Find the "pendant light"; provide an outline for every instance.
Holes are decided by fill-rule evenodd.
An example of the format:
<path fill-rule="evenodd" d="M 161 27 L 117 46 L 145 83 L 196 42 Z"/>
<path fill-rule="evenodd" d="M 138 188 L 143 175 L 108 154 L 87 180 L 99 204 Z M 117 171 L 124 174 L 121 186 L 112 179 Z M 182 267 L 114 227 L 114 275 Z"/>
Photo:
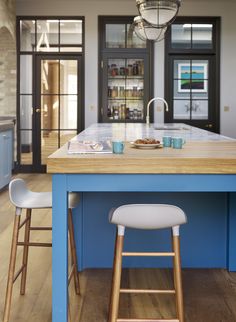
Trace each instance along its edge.
<path fill-rule="evenodd" d="M 150 24 L 143 20 L 141 16 L 137 16 L 134 18 L 133 27 L 134 31 L 138 37 L 142 40 L 160 41 L 164 38 L 167 27 L 156 27 Z"/>
<path fill-rule="evenodd" d="M 157 27 L 165 27 L 173 21 L 178 13 L 181 2 L 181 0 L 136 0 L 136 4 L 140 15 L 146 22 Z"/>

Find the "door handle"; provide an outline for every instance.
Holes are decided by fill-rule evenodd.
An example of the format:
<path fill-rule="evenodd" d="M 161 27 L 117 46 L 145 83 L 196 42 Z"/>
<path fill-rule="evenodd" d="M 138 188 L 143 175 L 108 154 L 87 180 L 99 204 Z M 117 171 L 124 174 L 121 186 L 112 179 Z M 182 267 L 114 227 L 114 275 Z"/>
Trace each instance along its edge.
<path fill-rule="evenodd" d="M 41 111 L 41 109 L 40 108 L 36 108 L 36 113 L 40 113 Z"/>

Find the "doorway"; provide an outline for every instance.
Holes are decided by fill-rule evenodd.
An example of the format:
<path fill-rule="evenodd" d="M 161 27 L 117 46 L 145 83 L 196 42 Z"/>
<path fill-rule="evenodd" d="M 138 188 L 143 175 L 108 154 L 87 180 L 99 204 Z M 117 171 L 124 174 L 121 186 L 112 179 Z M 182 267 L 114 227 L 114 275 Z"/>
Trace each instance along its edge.
<path fill-rule="evenodd" d="M 184 123 L 210 131 L 220 133 L 220 17 L 178 17 L 170 27 L 166 35 L 165 42 L 165 48 L 166 52 L 165 61 L 165 96 L 169 104 L 169 112 L 165 112 L 165 122 L 174 123 Z"/>
<path fill-rule="evenodd" d="M 35 93 L 34 102 L 32 110 L 32 131 L 21 130 L 21 163 L 29 166 L 32 172 L 45 172 L 47 157 L 82 130 L 83 126 L 83 116 L 81 104 L 81 73 L 81 59 L 75 56 L 61 55 L 37 55 L 35 58 L 35 74 L 33 78 L 35 81 Z"/>
<path fill-rule="evenodd" d="M 84 17 L 17 17 L 17 57 L 18 57 L 17 68 L 17 161 L 15 169 L 19 172 L 46 172 L 47 157 L 59 148 L 78 133 L 83 130 L 84 126 L 84 38 Z"/>

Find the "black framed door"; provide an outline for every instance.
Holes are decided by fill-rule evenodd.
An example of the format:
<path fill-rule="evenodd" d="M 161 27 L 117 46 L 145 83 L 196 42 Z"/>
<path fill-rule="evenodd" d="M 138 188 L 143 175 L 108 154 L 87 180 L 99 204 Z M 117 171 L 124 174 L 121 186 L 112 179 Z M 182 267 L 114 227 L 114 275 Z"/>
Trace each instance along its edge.
<path fill-rule="evenodd" d="M 168 70 L 168 86 L 166 86 L 166 97 L 169 103 L 170 108 L 168 113 L 165 113 L 165 122 L 182 122 L 215 132 L 219 132 L 219 125 L 218 104 L 218 96 L 219 90 L 217 80 L 215 73 L 216 67 L 215 55 L 170 55 L 168 58 L 167 72 Z"/>
<path fill-rule="evenodd" d="M 35 92 L 32 113 L 32 165 L 31 170 L 35 172 L 46 172 L 46 161 L 48 156 L 67 142 L 71 138 L 83 129 L 84 117 L 82 107 L 82 69 L 81 58 L 77 56 L 67 55 L 55 55 L 41 54 L 35 56 L 34 84 Z"/>
<path fill-rule="evenodd" d="M 186 123 L 200 128 L 219 133 L 220 129 L 220 26 L 221 24 L 220 17 L 213 17 L 183 16 L 177 18 L 168 29 L 165 39 L 165 96 L 169 104 L 170 108 L 169 112 L 165 112 L 165 122 L 177 122 Z"/>

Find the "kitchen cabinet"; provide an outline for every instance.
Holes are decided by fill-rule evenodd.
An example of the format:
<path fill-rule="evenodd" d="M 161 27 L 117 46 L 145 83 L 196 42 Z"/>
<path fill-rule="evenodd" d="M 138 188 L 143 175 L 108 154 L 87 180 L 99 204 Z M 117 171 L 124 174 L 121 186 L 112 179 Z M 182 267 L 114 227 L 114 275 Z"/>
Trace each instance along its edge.
<path fill-rule="evenodd" d="M 152 76 L 153 64 L 152 56 L 153 48 L 151 43 L 139 39 L 134 33 L 132 27 L 133 17 L 99 17 L 99 31 L 100 29 L 99 50 L 100 69 L 99 78 L 99 122 L 145 122 L 147 103 L 152 96 L 153 74 Z"/>
<path fill-rule="evenodd" d="M 0 183 L 0 189 L 7 185 L 10 181 L 11 180 L 12 168 L 13 148 L 13 133 L 12 129 L 11 129 L 0 132 Z"/>

